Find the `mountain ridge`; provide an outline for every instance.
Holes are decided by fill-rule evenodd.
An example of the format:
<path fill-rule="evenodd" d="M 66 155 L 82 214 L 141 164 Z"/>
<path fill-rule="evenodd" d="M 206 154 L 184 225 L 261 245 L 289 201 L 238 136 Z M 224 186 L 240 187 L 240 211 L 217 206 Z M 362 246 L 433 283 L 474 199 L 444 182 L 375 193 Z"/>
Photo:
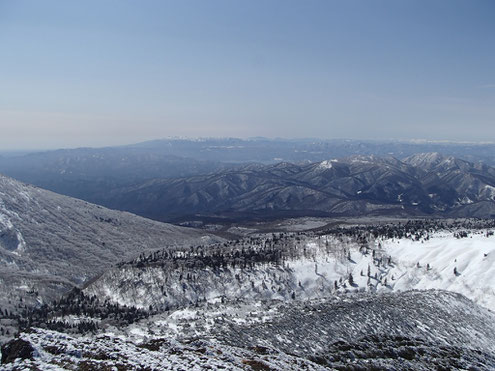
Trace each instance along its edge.
<path fill-rule="evenodd" d="M 370 156 L 392 156 L 401 160 L 418 153 L 435 151 L 473 162 L 481 162 L 495 167 L 495 144 L 451 143 L 419 141 L 367 140 L 284 139 L 254 138 L 247 139 L 231 138 L 200 138 L 196 140 L 175 138 L 158 140 L 122 146 L 97 148 L 81 148 L 12 154 L 0 158 L 0 172 L 24 182 L 30 183 L 55 192 L 82 199 L 93 203 L 104 204 L 110 191 L 142 183 L 155 178 L 171 178 L 186 177 L 216 172 L 223 169 L 242 167 L 249 163 L 274 164 L 281 162 L 304 164 L 319 162 L 330 159 L 349 157 L 353 155 Z"/>
<path fill-rule="evenodd" d="M 495 213 L 495 168 L 437 154 L 423 154 L 401 160 L 392 157 L 364 156 L 360 155 L 307 164 L 295 164 L 284 162 L 272 165 L 246 165 L 235 169 L 223 170 L 215 173 L 184 178 L 151 180 L 131 187 L 113 190 L 105 202 L 107 206 L 123 209 L 158 220 L 171 221 L 204 216 L 242 217 L 242 215 L 265 217 L 308 215 L 337 216 L 380 215 L 413 216 L 443 216 L 447 217 L 464 216 L 470 212 L 472 217 L 493 217 Z"/>

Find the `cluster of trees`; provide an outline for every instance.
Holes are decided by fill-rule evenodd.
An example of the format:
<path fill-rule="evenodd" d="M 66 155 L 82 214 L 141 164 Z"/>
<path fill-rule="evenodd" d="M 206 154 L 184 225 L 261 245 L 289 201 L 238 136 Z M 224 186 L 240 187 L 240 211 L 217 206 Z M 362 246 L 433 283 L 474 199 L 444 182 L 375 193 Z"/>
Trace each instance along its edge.
<path fill-rule="evenodd" d="M 238 267 L 248 269 L 260 264 L 269 264 L 280 265 L 288 258 L 293 258 L 304 252 L 300 247 L 304 245 L 303 241 L 314 234 L 275 233 L 269 236 L 257 237 L 251 237 L 224 242 L 211 245 L 199 245 L 186 248 L 169 248 L 147 254 L 142 254 L 131 261 L 119 264 L 119 267 L 130 266 L 141 268 L 157 266 L 172 270 L 183 269 L 202 269 L 206 268 L 217 269 L 231 267 Z"/>
<path fill-rule="evenodd" d="M 0 334 L 1 336 L 8 335 L 6 336 L 10 335 L 10 330 L 8 328 L 4 328 L 3 326 L 1 327 L 0 328 Z"/>
<path fill-rule="evenodd" d="M 416 241 L 427 240 L 432 233 L 444 230 L 455 232 L 456 237 L 467 237 L 465 230 L 477 230 L 481 231 L 495 228 L 495 219 L 457 219 L 453 220 L 447 219 L 427 219 L 409 220 L 405 222 L 401 222 L 376 225 L 363 225 L 348 227 L 340 227 L 321 231 L 320 234 L 352 237 L 352 238 L 365 244 L 372 239 L 397 239 L 408 238 Z M 493 232 L 486 232 L 488 234 Z"/>
<path fill-rule="evenodd" d="M 108 301 L 110 300 L 101 301 L 97 297 L 85 295 L 82 290 L 75 288 L 68 293 L 68 294 L 48 305 L 46 304 L 34 309 L 26 308 L 19 313 L 15 315 L 20 330 L 24 330 L 30 327 L 37 327 L 72 333 L 79 333 L 96 332 L 100 324 L 127 325 L 144 318 L 148 317 L 150 313 L 148 311 L 131 306 L 122 306 Z M 76 320 L 68 320 L 69 316 L 78 319 Z"/>
<path fill-rule="evenodd" d="M 0 316 L 1 318 L 10 319 L 15 318 L 15 314 L 11 311 L 9 313 L 8 309 L 3 309 L 3 311 L 0 307 Z"/>
<path fill-rule="evenodd" d="M 279 265 L 290 259 L 294 259 L 306 254 L 305 244 L 308 240 L 317 237 L 317 241 L 320 247 L 325 246 L 327 251 L 346 255 L 345 245 L 350 242 L 359 244 L 361 253 L 374 252 L 374 242 L 380 239 L 398 239 L 407 238 L 417 241 L 427 241 L 432 233 L 442 230 L 452 230 L 459 237 L 466 237 L 467 232 L 462 229 L 478 230 L 495 228 L 495 220 L 475 219 L 452 220 L 442 219 L 419 219 L 395 223 L 341 227 L 320 231 L 316 234 L 312 232 L 286 233 L 274 233 L 268 236 L 249 237 L 210 245 L 199 245 L 186 248 L 182 247 L 168 247 L 159 251 L 141 255 L 135 259 L 119 264 L 119 267 L 130 266 L 140 268 L 160 266 L 167 270 L 191 270 L 209 268 L 214 270 L 235 267 L 250 269 L 259 264 L 270 264 Z M 336 243 L 341 246 L 329 246 Z"/>
<path fill-rule="evenodd" d="M 454 233 L 454 236 L 459 239 L 462 238 L 467 238 L 468 236 L 468 232 L 466 231 L 460 231 L 456 233 Z"/>

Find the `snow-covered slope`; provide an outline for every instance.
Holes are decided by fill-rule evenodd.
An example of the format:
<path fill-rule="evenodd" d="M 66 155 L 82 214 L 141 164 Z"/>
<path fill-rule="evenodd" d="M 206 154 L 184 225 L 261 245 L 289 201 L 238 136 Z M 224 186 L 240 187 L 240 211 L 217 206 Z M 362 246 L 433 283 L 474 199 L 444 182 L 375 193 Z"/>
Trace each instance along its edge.
<path fill-rule="evenodd" d="M 383 241 L 383 246 L 386 253 L 391 256 L 393 261 L 397 263 L 385 274 L 392 290 L 425 289 L 443 289 L 463 294 L 479 304 L 495 311 L 495 237 L 491 236 L 487 237 L 486 231 L 481 231 L 477 233 L 469 233 L 469 237 L 459 238 L 454 237 L 452 233 L 441 232 L 433 235 L 429 240 L 424 240 L 420 242 L 409 239 Z"/>
<path fill-rule="evenodd" d="M 332 234 L 320 236 L 298 235 L 287 235 L 279 239 L 248 239 L 239 241 L 228 249 L 217 244 L 217 249 L 225 249 L 238 258 L 217 266 L 207 260 L 208 251 L 196 252 L 186 258 L 156 255 L 151 259 L 124 264 L 109 271 L 85 289 L 86 294 L 107 298 L 116 303 L 146 308 L 151 307 L 159 310 L 184 306 L 205 301 L 235 300 L 241 298 L 255 300 L 298 300 L 331 296 L 338 292 L 353 291 L 388 291 L 418 289 L 443 289 L 460 293 L 488 308 L 495 310 L 495 238 L 491 230 L 477 230 L 467 231 L 454 229 L 400 238 L 368 237 L 365 243 L 357 237 Z M 264 245 L 279 251 L 280 256 L 252 263 L 247 257 L 251 248 L 267 255 L 271 252 L 263 250 Z M 212 247 L 208 252 L 214 255 L 220 253 Z M 467 237 L 461 237 L 465 231 Z"/>
<path fill-rule="evenodd" d="M 28 302 L 43 301 L 102 272 L 105 268 L 124 259 L 128 259 L 146 250 L 163 248 L 170 245 L 179 245 L 191 243 L 206 243 L 211 237 L 196 230 L 174 226 L 149 220 L 127 213 L 112 210 L 30 186 L 0 175 L 0 307 L 14 309 L 19 300 L 23 300 L 22 306 Z"/>
<path fill-rule="evenodd" d="M 347 277 L 347 273 L 352 267 L 344 247 L 353 245 L 351 240 L 339 240 L 332 236 L 327 238 L 287 235 L 284 237 L 272 236 L 255 239 L 251 238 L 231 243 L 231 245 L 220 244 L 194 251 L 180 251 L 174 255 L 157 253 L 114 268 L 106 272 L 98 279 L 85 288 L 85 294 L 94 295 L 124 305 L 130 305 L 142 308 L 152 307 L 158 310 L 180 307 L 204 301 L 213 302 L 226 300 L 230 301 L 242 298 L 252 300 L 289 300 L 330 296 L 336 289 L 336 280 Z M 337 281 L 338 289 L 343 288 L 345 283 Z"/>
<path fill-rule="evenodd" d="M 40 329 L 22 333 L 18 340 L 3 347 L 4 370 L 116 369 L 131 370 L 143 369 L 178 370 L 224 369 L 233 370 L 319 370 L 350 369 L 354 370 L 377 369 L 403 370 L 470 369 L 488 370 L 495 368 L 495 317 L 493 313 L 476 305 L 461 295 L 440 291 L 347 295 L 329 300 L 284 303 L 268 302 L 256 304 L 210 305 L 159 315 L 124 329 L 110 329 L 99 335 L 78 337 Z"/>
<path fill-rule="evenodd" d="M 221 370 L 247 370 L 251 369 L 268 370 L 298 370 L 302 367 L 307 370 L 326 370 L 322 366 L 303 358 L 271 350 L 269 354 L 258 354 L 256 350 L 234 347 L 209 341 L 200 340 L 184 343 L 172 339 L 162 338 L 157 338 L 138 343 L 124 337 L 107 334 L 98 336 L 74 337 L 52 331 L 42 330 L 36 330 L 22 335 L 22 339 L 32 347 L 34 356 L 32 360 L 23 360 L 19 358 L 11 363 L 3 365 L 3 370 L 91 370 Z"/>
<path fill-rule="evenodd" d="M 311 354 L 328 366 L 337 366 L 341 362 L 371 369 L 370 358 L 389 358 L 384 354 L 391 353 L 391 358 L 399 358 L 386 366 L 378 361 L 379 369 L 420 369 L 424 361 L 430 369 L 438 369 L 433 359 L 427 360 L 431 356 L 440 358 L 439 362 L 445 361 L 452 362 L 449 358 L 458 358 L 455 354 L 462 348 L 463 357 L 472 358 L 468 353 L 479 351 L 482 359 L 489 354 L 485 367 L 494 367 L 495 346 L 492 341 L 495 335 L 495 315 L 490 311 L 477 306 L 461 295 L 439 291 L 410 291 L 403 293 L 384 293 L 376 295 L 361 294 L 328 300 L 309 301 L 299 305 L 283 305 L 273 311 L 268 320 L 255 325 L 226 323 L 218 332 L 225 343 L 247 346 L 259 345 L 269 347 L 301 356 Z M 455 366 L 451 363 L 449 368 L 468 368 L 460 362 Z M 368 358 L 368 362 L 362 362 L 361 358 Z"/>

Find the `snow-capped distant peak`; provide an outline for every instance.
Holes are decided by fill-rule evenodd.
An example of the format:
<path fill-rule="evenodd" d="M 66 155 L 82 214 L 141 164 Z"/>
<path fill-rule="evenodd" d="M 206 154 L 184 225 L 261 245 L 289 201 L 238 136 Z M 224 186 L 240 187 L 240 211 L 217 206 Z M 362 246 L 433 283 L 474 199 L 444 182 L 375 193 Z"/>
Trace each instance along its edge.
<path fill-rule="evenodd" d="M 318 168 L 321 169 L 331 169 L 333 166 L 331 161 L 327 160 L 324 160 L 326 161 L 322 161 L 319 165 Z"/>
<path fill-rule="evenodd" d="M 349 157 L 348 160 L 352 163 L 370 163 L 375 162 L 379 160 L 383 160 L 381 158 L 374 156 L 376 155 L 370 154 L 372 155 L 354 155 Z"/>
<path fill-rule="evenodd" d="M 430 168 L 435 166 L 446 160 L 446 157 L 441 154 L 437 152 L 428 152 L 426 153 L 421 153 L 415 154 L 406 158 L 404 162 L 408 164 L 425 168 Z"/>
<path fill-rule="evenodd" d="M 319 169 L 331 169 L 333 167 L 333 163 L 338 162 L 338 160 L 334 159 L 330 160 L 325 160 L 321 162 L 318 166 Z"/>

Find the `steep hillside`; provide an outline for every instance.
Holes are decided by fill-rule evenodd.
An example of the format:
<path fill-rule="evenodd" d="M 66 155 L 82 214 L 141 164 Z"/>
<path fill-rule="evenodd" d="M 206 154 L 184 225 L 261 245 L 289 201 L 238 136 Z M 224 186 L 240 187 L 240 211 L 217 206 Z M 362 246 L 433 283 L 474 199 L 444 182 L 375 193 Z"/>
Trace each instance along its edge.
<path fill-rule="evenodd" d="M 130 258 L 146 250 L 163 248 L 172 245 L 181 245 L 191 243 L 207 242 L 210 238 L 203 233 L 191 229 L 178 227 L 149 220 L 128 213 L 111 210 L 24 184 L 4 176 L 0 176 L 0 286 L 2 306 L 12 309 L 20 300 L 31 302 L 43 301 L 75 285 L 79 285 L 120 260 Z"/>
<path fill-rule="evenodd" d="M 200 246 L 173 252 L 169 250 L 154 252 L 118 266 L 108 271 L 85 289 L 85 293 L 120 304 L 161 311 L 206 302 L 245 300 L 302 300 L 332 296 L 341 292 L 384 291 L 401 291 L 415 289 L 443 289 L 457 292 L 490 309 L 495 310 L 495 266 L 494 225 L 487 222 L 470 227 L 442 225 L 437 221 L 419 222 L 378 227 L 341 229 L 320 235 L 286 233 L 245 239 L 206 247 Z"/>
<path fill-rule="evenodd" d="M 292 304 L 274 308 L 265 321 L 254 325 L 227 321 L 217 336 L 227 343 L 245 347 L 262 346 L 309 358 L 329 368 L 372 369 L 418 369 L 460 369 L 475 366 L 489 369 L 495 365 L 495 348 L 489 339 L 495 338 L 494 314 L 476 305 L 461 295 L 439 291 L 410 291 L 406 293 L 374 295 L 365 295 L 310 302 L 300 305 Z"/>

